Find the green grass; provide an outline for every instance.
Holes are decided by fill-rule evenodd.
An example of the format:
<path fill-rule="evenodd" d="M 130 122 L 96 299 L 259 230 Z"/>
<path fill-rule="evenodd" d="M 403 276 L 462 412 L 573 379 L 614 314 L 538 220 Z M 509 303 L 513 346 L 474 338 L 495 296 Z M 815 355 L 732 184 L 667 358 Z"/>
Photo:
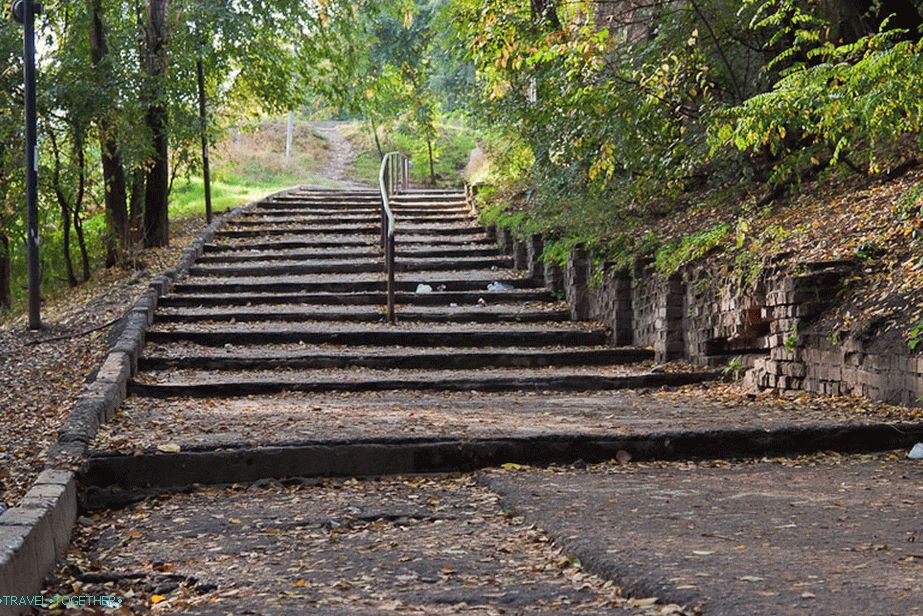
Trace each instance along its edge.
<path fill-rule="evenodd" d="M 272 193 L 304 183 L 314 183 L 311 178 L 282 175 L 257 179 L 244 177 L 234 174 L 220 174 L 221 181 L 213 180 L 211 185 L 212 201 L 212 208 L 215 213 L 223 212 L 246 203 L 259 200 Z M 204 197 L 204 180 L 196 175 L 177 181 L 171 194 L 169 210 L 171 220 L 177 220 L 189 217 L 204 215 L 205 210 Z"/>
<path fill-rule="evenodd" d="M 461 173 L 467 163 L 469 154 L 476 145 L 476 140 L 472 131 L 463 127 L 445 125 L 439 127 L 439 134 L 434 144 L 434 168 L 437 186 L 460 186 L 463 182 Z M 372 137 L 366 124 L 355 123 L 346 134 L 359 153 L 351 165 L 350 174 L 358 181 L 377 186 L 380 163 L 380 159 Z M 380 134 L 383 151 L 397 151 L 410 155 L 412 163 L 410 178 L 412 182 L 423 184 L 429 181 L 429 164 L 426 143 L 407 133 L 399 130 Z"/>
<path fill-rule="evenodd" d="M 297 125 L 291 162 L 284 159 L 284 129 L 279 122 L 267 122 L 254 133 L 245 134 L 220 146 L 212 181 L 212 212 L 219 213 L 262 198 L 277 191 L 300 185 L 309 184 L 334 187 L 338 184 L 316 175 L 327 155 L 326 143 L 305 125 Z M 57 209 L 43 201 L 41 243 L 42 294 L 50 298 L 68 288 L 65 272 L 61 230 Z M 205 218 L 204 183 L 200 176 L 177 176 L 170 195 L 169 216 L 171 223 L 196 218 Z M 92 268 L 95 272 L 104 263 L 105 214 L 100 211 L 88 217 L 83 223 Z M 25 296 L 26 264 L 23 243 L 15 240 L 11 264 L 13 304 L 10 315 L 14 315 L 24 310 Z M 71 254 L 78 279 L 80 275 L 79 256 L 76 239 L 72 232 Z"/>

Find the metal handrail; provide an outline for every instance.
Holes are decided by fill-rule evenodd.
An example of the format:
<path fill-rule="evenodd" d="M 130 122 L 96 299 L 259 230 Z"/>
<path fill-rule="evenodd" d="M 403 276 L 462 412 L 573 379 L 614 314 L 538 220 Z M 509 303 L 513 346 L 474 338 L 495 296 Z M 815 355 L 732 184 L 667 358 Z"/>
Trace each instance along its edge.
<path fill-rule="evenodd" d="M 382 159 L 379 174 L 379 186 L 382 202 L 381 223 L 381 246 L 384 256 L 384 269 L 387 279 L 387 319 L 392 324 L 396 322 L 395 305 L 395 218 L 390 206 L 390 197 L 397 192 L 408 189 L 409 175 L 410 158 L 398 152 L 389 152 Z"/>

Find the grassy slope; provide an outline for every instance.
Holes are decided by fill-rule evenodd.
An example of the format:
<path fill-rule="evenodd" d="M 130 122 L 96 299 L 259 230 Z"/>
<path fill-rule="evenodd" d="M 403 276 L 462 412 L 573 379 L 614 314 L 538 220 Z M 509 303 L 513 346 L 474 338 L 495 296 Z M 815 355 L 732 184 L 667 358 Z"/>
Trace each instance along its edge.
<path fill-rule="evenodd" d="M 923 352 L 923 169 L 915 168 L 893 178 L 872 178 L 859 174 L 829 172 L 801 186 L 791 198 L 777 200 L 762 208 L 753 205 L 767 190 L 759 185 L 732 185 L 706 194 L 690 195 L 688 202 L 648 219 L 630 224 L 619 216 L 608 214 L 603 203 L 598 211 L 583 211 L 581 220 L 568 221 L 572 229 L 580 229 L 580 237 L 562 239 L 546 248 L 546 258 L 564 258 L 568 246 L 577 241 L 590 244 L 603 260 L 628 265 L 637 255 L 652 258 L 663 276 L 690 262 L 709 262 L 722 274 L 715 285 L 732 280 L 754 280 L 772 259 L 796 269 L 799 263 L 848 259 L 857 262 L 857 270 L 840 295 L 839 306 L 824 319 L 823 327 L 842 339 L 852 333 L 873 338 L 884 345 L 899 340 Z M 513 228 L 523 224 L 525 208 L 521 200 L 486 190 L 481 219 Z M 561 217 L 568 215 L 566 202 Z"/>
<path fill-rule="evenodd" d="M 434 147 L 434 169 L 438 186 L 459 186 L 463 183 L 461 173 L 467 163 L 470 152 L 476 145 L 476 140 L 471 130 L 457 126 L 444 125 L 439 127 L 439 134 Z M 357 122 L 350 125 L 345 133 L 358 153 L 351 167 L 351 175 L 359 182 L 377 184 L 380 162 L 379 156 L 367 124 Z M 422 184 L 429 180 L 428 156 L 424 143 L 419 143 L 410 135 L 396 131 L 379 130 L 383 151 L 399 151 L 410 155 L 412 160 L 411 181 Z"/>
<path fill-rule="evenodd" d="M 317 175 L 327 157 L 327 142 L 303 123 L 296 123 L 293 139 L 292 161 L 285 161 L 285 121 L 266 121 L 255 130 L 235 134 L 216 146 L 213 153 L 212 184 L 213 211 L 220 212 L 259 199 L 274 192 L 300 184 L 331 185 L 335 184 Z M 204 218 L 204 183 L 200 175 L 191 174 L 176 176 L 170 197 L 170 218 L 173 225 L 186 226 Z M 61 231 L 57 226 L 55 209 L 53 222 L 43 226 L 42 249 L 43 293 L 47 298 L 67 290 L 61 246 Z M 102 236 L 105 230 L 105 215 L 97 208 L 96 212 L 87 218 L 84 224 L 93 270 L 99 268 L 103 260 Z M 6 317 L 14 316 L 23 309 L 25 290 L 25 260 L 21 250 L 13 259 L 14 307 Z M 75 239 L 72 235 L 72 255 L 79 275 L 79 258 Z"/>

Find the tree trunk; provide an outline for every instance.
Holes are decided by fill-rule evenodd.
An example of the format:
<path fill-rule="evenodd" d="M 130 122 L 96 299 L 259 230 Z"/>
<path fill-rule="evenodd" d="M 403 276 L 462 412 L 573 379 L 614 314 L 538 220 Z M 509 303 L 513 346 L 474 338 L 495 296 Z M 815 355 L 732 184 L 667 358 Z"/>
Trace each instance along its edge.
<path fill-rule="evenodd" d="M 73 204 L 73 223 L 81 258 L 82 274 L 82 281 L 87 282 L 91 276 L 89 258 L 83 230 L 81 214 L 82 207 L 85 194 L 86 178 L 86 170 L 85 147 L 83 137 L 79 137 L 75 139 L 75 147 L 79 171 L 78 182 L 78 191 Z"/>
<path fill-rule="evenodd" d="M 377 127 L 373 118 L 369 115 L 369 120 L 375 143 L 380 159 L 383 159 L 385 154 L 379 139 L 379 136 L 377 131 Z"/>
<path fill-rule="evenodd" d="M 107 225 L 106 246 L 106 266 L 110 267 L 119 261 L 129 242 L 128 223 L 126 205 L 126 191 L 124 170 L 114 131 L 105 117 L 99 117 L 96 122 L 99 134 L 101 153 L 101 161 L 105 190 L 105 205 Z M 90 50 L 97 84 L 104 84 L 110 82 L 108 71 L 102 61 L 109 54 L 102 20 L 100 0 L 89 0 L 88 9 L 90 16 Z"/>
<path fill-rule="evenodd" d="M 62 246 L 66 275 L 69 286 L 74 287 L 77 283 L 70 251 L 71 215 L 71 208 L 64 192 L 61 180 L 61 163 L 60 152 L 54 131 L 49 131 L 49 135 L 53 158 L 52 186 L 61 212 L 62 232 Z"/>
<path fill-rule="evenodd" d="M 129 198 L 130 234 L 133 242 L 142 240 L 144 236 L 143 230 L 144 224 L 143 220 L 145 189 L 145 175 L 143 169 L 139 168 L 135 168 L 131 173 L 131 188 Z"/>
<path fill-rule="evenodd" d="M 428 156 L 429 160 L 430 180 L 430 184 L 434 187 L 436 183 L 434 169 L 434 164 L 432 144 L 432 140 L 428 139 L 427 140 Z"/>
<path fill-rule="evenodd" d="M 6 309 L 10 308 L 12 303 L 11 286 L 11 273 L 10 262 L 11 260 L 9 239 L 6 235 L 0 234 L 0 309 Z"/>
<path fill-rule="evenodd" d="M 211 188 L 208 145 L 208 129 L 203 62 L 200 55 L 196 63 L 198 96 L 199 100 L 199 118 L 200 122 L 203 180 L 206 220 L 207 225 L 212 222 L 212 211 Z M 290 155 L 291 149 L 292 127 L 292 114 L 290 110 L 289 115 L 287 142 L 287 155 Z"/>
<path fill-rule="evenodd" d="M 167 245 L 169 240 L 168 211 L 169 164 L 168 153 L 168 115 L 164 90 L 167 68 L 167 22 L 168 0 L 149 0 L 145 38 L 145 56 L 148 81 L 146 123 L 151 132 L 153 157 L 149 165 L 146 176 L 144 223 L 145 245 L 149 247 Z"/>

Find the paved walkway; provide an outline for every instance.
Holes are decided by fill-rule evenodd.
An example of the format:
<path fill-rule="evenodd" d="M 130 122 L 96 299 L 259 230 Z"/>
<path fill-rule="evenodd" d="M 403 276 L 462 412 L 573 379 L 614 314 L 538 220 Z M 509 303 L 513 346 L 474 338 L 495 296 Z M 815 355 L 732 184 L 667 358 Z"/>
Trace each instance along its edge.
<path fill-rule="evenodd" d="M 259 204 L 224 226 L 191 271 L 160 304 L 128 399 L 116 419 L 101 430 L 83 477 L 85 513 L 75 545 L 46 588 L 120 593 L 129 612 L 255 613 L 632 613 L 839 613 L 844 606 L 861 605 L 863 613 L 912 613 L 923 596 L 915 580 L 913 511 L 920 498 L 917 467 L 884 459 L 856 458 L 699 465 L 638 460 L 792 451 L 879 449 L 912 437 L 901 409 L 839 410 L 759 399 L 745 405 L 702 394 L 717 375 L 681 366 L 655 369 L 649 349 L 607 347 L 610 332 L 604 324 L 570 322 L 567 306 L 503 255 L 475 222 L 460 191 L 412 191 L 397 197 L 398 325 L 383 323 L 385 284 L 378 247 L 379 196 L 368 189 L 299 189 Z M 525 461 L 579 464 L 542 470 L 522 465 Z M 586 468 L 586 461 L 614 460 Z"/>

